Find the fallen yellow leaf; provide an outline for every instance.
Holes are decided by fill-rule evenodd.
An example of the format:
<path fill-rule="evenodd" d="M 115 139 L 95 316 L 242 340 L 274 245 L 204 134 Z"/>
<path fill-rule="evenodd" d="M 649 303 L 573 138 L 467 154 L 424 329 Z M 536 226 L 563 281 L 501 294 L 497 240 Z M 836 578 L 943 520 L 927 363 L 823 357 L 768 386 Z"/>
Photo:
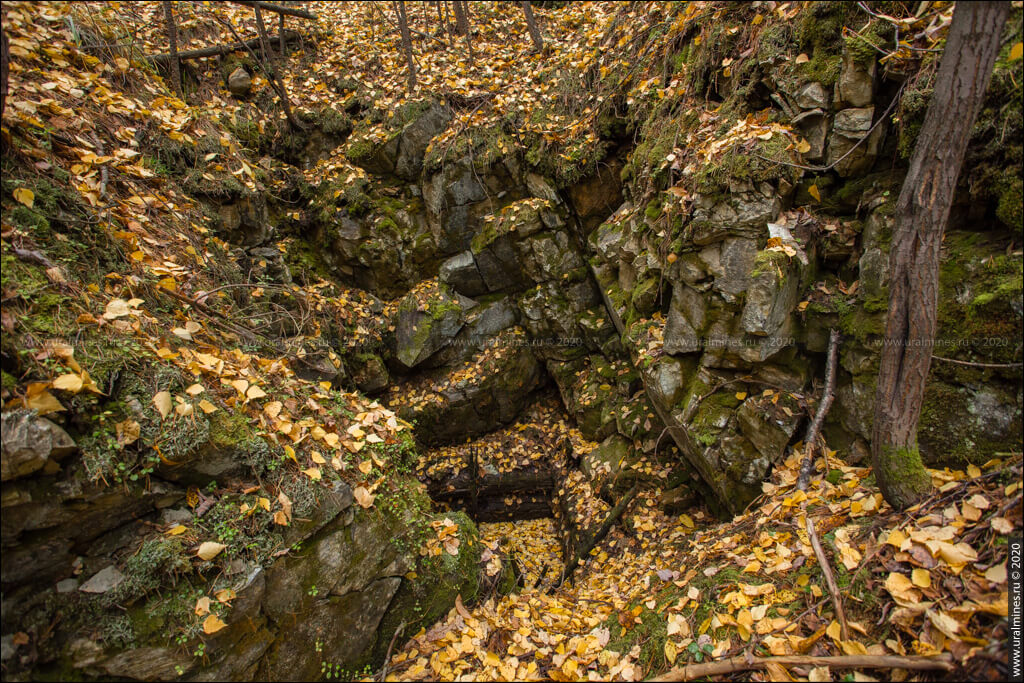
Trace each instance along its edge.
<path fill-rule="evenodd" d="M 211 614 L 203 621 L 203 631 L 207 634 L 213 634 L 226 627 L 228 625 L 216 615 Z"/>
<path fill-rule="evenodd" d="M 216 542 L 209 541 L 202 543 L 197 551 L 197 556 L 204 560 L 208 561 L 211 560 L 227 547 L 226 545 Z"/>

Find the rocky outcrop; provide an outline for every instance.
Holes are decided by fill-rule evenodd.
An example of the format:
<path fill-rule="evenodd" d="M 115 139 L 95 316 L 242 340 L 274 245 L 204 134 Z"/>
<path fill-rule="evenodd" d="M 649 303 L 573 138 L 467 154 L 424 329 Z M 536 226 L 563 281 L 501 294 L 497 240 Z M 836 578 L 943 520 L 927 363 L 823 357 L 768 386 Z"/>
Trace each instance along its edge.
<path fill-rule="evenodd" d="M 373 174 L 383 176 L 394 175 L 406 181 L 415 181 L 419 177 L 427 147 L 431 139 L 445 129 L 452 118 L 452 112 L 448 107 L 429 100 L 410 103 L 398 109 L 387 125 L 389 129 L 383 140 L 358 131 L 349 145 L 347 156 L 352 162 Z"/>
<path fill-rule="evenodd" d="M 403 418 L 416 423 L 417 437 L 427 443 L 450 443 L 488 432 L 515 419 L 527 403 L 531 392 L 541 383 L 541 369 L 521 328 L 514 328 L 486 341 L 484 348 L 462 366 L 440 368 L 425 373 L 412 382 L 392 387 L 389 402 Z"/>

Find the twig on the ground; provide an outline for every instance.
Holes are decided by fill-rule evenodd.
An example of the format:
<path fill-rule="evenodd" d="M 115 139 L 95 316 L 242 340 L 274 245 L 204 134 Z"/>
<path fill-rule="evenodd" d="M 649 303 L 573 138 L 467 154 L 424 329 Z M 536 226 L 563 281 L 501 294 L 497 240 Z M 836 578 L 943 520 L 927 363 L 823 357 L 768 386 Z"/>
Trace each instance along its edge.
<path fill-rule="evenodd" d="M 764 668 L 771 664 L 794 666 L 830 667 L 839 669 L 846 668 L 886 668 L 920 670 L 951 671 L 953 667 L 951 655 L 943 654 L 935 656 L 878 656 L 872 655 L 822 656 L 793 655 L 770 657 L 757 657 L 749 658 L 743 655 L 724 660 L 688 665 L 676 668 L 661 676 L 651 679 L 655 681 L 686 681 L 711 676 L 747 671 Z"/>
<path fill-rule="evenodd" d="M 1015 368 L 1024 366 L 1024 362 L 996 363 L 989 363 L 966 361 L 933 355 L 932 359 L 950 363 L 972 367 L 987 368 Z"/>
<path fill-rule="evenodd" d="M 30 250 L 14 247 L 13 249 L 15 256 L 24 261 L 35 263 L 44 267 L 49 268 L 54 267 L 54 263 L 38 250 Z"/>
<path fill-rule="evenodd" d="M 247 41 L 228 44 L 217 45 L 178 52 L 177 58 L 181 60 L 199 59 L 209 57 L 220 56 L 247 49 L 262 50 L 261 40 L 258 36 Z M 146 56 L 145 59 L 154 63 L 163 63 L 171 61 L 174 57 L 170 52 Z M 301 35 L 296 31 L 290 30 L 271 38 L 280 41 L 291 41 L 300 39 Z"/>
<path fill-rule="evenodd" d="M 841 636 L 843 641 L 849 640 L 849 629 L 842 603 L 842 598 L 828 559 L 823 550 L 817 535 L 814 523 L 807 511 L 805 502 L 802 506 L 805 517 L 805 527 L 818 562 L 821 568 L 834 605 L 841 629 Z"/>
<path fill-rule="evenodd" d="M 379 677 L 378 681 L 384 681 L 388 672 L 388 667 L 394 645 L 398 637 L 406 626 L 406 621 L 403 620 L 393 635 L 390 641 Z"/>

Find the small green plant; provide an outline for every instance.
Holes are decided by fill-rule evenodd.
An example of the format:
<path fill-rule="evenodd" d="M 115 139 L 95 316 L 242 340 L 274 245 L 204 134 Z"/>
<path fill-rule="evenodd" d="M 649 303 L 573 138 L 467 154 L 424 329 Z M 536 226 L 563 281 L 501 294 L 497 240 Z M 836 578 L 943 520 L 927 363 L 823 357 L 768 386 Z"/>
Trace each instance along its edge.
<path fill-rule="evenodd" d="M 307 591 L 307 595 L 314 597 L 315 597 L 319 594 L 319 590 L 315 584 L 313 584 Z"/>
<path fill-rule="evenodd" d="M 691 659 L 696 662 L 702 662 L 705 657 L 709 657 L 712 653 L 714 649 L 710 638 L 707 634 L 702 634 L 697 641 L 692 642 L 687 646 L 686 650 L 689 654 Z"/>

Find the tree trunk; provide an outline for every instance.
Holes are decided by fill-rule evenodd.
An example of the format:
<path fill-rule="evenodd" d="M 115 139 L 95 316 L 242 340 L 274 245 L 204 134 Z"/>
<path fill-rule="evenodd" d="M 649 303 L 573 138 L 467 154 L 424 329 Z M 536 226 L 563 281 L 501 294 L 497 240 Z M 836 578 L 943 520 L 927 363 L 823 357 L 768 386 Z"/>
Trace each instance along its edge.
<path fill-rule="evenodd" d="M 176 93 L 179 97 L 183 97 L 183 92 L 181 76 L 180 61 L 178 56 L 177 39 L 177 30 L 173 12 L 172 4 L 170 0 L 163 0 L 163 7 L 169 43 L 169 52 L 171 56 L 170 63 L 170 67 L 172 84 Z"/>
<path fill-rule="evenodd" d="M 285 27 L 285 14 L 279 14 L 279 52 L 282 57 L 284 57 L 286 52 Z"/>
<path fill-rule="evenodd" d="M 469 27 L 467 12 L 465 5 L 461 0 L 453 0 L 453 5 L 456 24 L 456 33 L 459 35 L 468 35 Z"/>
<path fill-rule="evenodd" d="M 263 17 L 261 8 L 257 5 L 255 8 L 255 12 L 258 36 L 259 37 L 265 61 L 269 66 L 273 61 L 273 53 Z M 273 68 L 270 66 L 271 72 L 270 77 L 274 78 Z"/>
<path fill-rule="evenodd" d="M 181 61 L 229 54 L 240 50 L 263 51 L 259 36 L 248 40 L 229 44 L 225 44 L 183 51 L 179 51 L 177 57 Z M 169 53 L 150 55 L 145 58 L 155 63 L 169 62 L 173 56 Z M 294 31 L 286 31 L 285 41 L 292 41 L 301 39 L 300 34 Z"/>
<path fill-rule="evenodd" d="M 401 35 L 402 46 L 406 57 L 408 68 L 408 90 L 411 92 L 415 90 L 417 80 L 415 59 L 413 57 L 411 38 L 404 0 L 395 0 L 394 4 L 398 17 L 399 27 Z"/>
<path fill-rule="evenodd" d="M 874 469 L 880 490 L 893 507 L 901 510 L 914 504 L 930 489 L 930 479 L 923 466 L 917 446 L 917 429 L 929 370 L 936 325 L 940 247 L 955 189 L 973 124 L 981 107 L 999 47 L 1001 32 L 1009 11 L 1009 2 L 957 3 L 932 96 L 897 203 L 895 232 L 890 252 L 891 268 L 888 315 L 875 401 L 872 447 Z"/>
<path fill-rule="evenodd" d="M 9 45 L 6 33 L 0 33 L 0 79 L 3 83 L 0 83 L 0 116 L 4 112 L 8 88 L 9 62 Z"/>
<path fill-rule="evenodd" d="M 468 63 L 471 67 L 474 63 L 474 57 L 471 33 L 469 25 L 469 17 L 468 2 L 456 0 L 455 7 L 461 7 L 461 15 L 464 26 L 464 31 L 462 32 L 464 36 L 467 50 Z"/>
<path fill-rule="evenodd" d="M 535 49 L 538 52 L 543 50 L 543 39 L 532 10 L 531 2 L 528 0 L 524 0 L 520 3 L 524 12 L 529 33 Z"/>

